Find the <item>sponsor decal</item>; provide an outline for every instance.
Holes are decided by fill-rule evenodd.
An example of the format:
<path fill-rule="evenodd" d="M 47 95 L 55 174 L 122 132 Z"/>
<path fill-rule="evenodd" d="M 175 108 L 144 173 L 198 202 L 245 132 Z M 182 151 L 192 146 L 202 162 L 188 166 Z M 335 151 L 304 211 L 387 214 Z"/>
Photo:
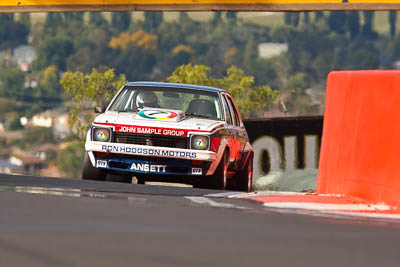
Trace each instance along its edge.
<path fill-rule="evenodd" d="M 154 134 L 166 135 L 171 136 L 188 136 L 188 132 L 194 132 L 209 133 L 211 132 L 206 130 L 192 129 L 189 130 L 183 129 L 165 128 L 140 126 L 128 125 L 108 123 L 94 122 L 93 125 L 96 126 L 101 125 L 106 126 L 113 127 L 114 131 L 118 132 L 131 133 Z M 219 125 L 219 126 L 213 129 L 214 132 L 218 129 L 223 127 L 223 125 Z M 180 126 L 185 127 L 191 127 L 191 125 L 184 124 L 180 124 Z"/>
<path fill-rule="evenodd" d="M 107 168 L 107 161 L 105 160 L 97 160 L 96 163 L 97 167 L 102 168 Z"/>
<path fill-rule="evenodd" d="M 178 114 L 174 112 L 168 111 L 147 110 L 142 110 L 137 114 L 140 116 L 147 119 L 163 120 L 167 120 L 172 119 L 178 116 Z"/>
<path fill-rule="evenodd" d="M 173 136 L 177 136 L 181 137 L 186 135 L 186 132 L 182 130 L 174 130 L 170 129 L 154 128 L 143 127 L 129 126 L 117 126 L 116 129 L 117 132 L 131 133 L 150 134 L 164 135 Z"/>
<path fill-rule="evenodd" d="M 202 168 L 192 168 L 192 174 L 195 175 L 202 175 Z"/>
<path fill-rule="evenodd" d="M 167 165 L 155 165 L 144 163 L 132 163 L 132 165 L 130 169 L 135 171 L 152 172 L 156 172 L 160 173 L 161 172 L 165 173 Z"/>
<path fill-rule="evenodd" d="M 178 157 L 194 159 L 197 158 L 197 153 L 191 152 L 172 151 L 156 149 L 152 148 L 139 148 L 123 147 L 112 145 L 102 145 L 102 150 L 105 151 L 110 152 L 129 153 L 139 155 L 150 155 L 159 156 L 174 157 Z"/>

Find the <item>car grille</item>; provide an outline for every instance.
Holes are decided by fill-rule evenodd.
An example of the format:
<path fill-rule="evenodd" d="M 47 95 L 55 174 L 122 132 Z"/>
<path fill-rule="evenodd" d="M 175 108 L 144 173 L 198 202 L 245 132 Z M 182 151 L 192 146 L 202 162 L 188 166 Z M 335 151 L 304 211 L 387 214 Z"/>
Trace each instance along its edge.
<path fill-rule="evenodd" d="M 120 133 L 116 132 L 114 135 L 114 142 L 117 143 L 144 145 L 163 147 L 181 148 L 188 149 L 188 138 L 184 137 L 167 136 L 161 135 L 142 134 L 130 133 Z"/>

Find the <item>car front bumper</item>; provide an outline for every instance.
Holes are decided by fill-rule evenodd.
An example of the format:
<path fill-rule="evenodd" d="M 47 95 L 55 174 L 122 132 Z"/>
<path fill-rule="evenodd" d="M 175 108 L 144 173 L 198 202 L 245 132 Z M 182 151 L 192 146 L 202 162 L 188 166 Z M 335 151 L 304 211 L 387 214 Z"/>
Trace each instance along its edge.
<path fill-rule="evenodd" d="M 207 151 L 184 149 L 170 148 L 149 146 L 126 144 L 90 141 L 85 143 L 85 149 L 89 152 L 89 156 L 94 167 L 107 169 L 113 171 L 131 172 L 131 173 L 175 175 L 193 175 L 197 176 L 209 174 L 209 168 L 212 162 L 217 159 L 217 154 L 211 151 Z"/>

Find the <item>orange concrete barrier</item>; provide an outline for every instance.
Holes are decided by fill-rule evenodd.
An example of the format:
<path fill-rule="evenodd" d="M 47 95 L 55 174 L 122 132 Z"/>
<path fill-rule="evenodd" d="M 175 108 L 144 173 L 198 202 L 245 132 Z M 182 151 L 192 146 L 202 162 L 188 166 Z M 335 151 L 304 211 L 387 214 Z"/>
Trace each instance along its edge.
<path fill-rule="evenodd" d="M 376 203 L 383 203 L 400 207 L 400 71 L 338 71 L 329 73 L 328 79 L 326 103 L 317 187 L 316 194 L 335 194 L 358 197 Z"/>

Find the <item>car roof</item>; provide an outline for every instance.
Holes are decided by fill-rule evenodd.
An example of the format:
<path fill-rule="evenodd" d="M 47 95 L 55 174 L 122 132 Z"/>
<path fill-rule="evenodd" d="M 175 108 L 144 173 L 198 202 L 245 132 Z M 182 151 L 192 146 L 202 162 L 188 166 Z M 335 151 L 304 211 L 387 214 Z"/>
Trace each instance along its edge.
<path fill-rule="evenodd" d="M 206 91 L 215 92 L 227 92 L 226 90 L 218 88 L 213 87 L 196 85 L 188 84 L 175 83 L 157 82 L 129 82 L 124 86 L 140 86 L 159 87 L 170 87 L 179 88 L 190 89 Z"/>

